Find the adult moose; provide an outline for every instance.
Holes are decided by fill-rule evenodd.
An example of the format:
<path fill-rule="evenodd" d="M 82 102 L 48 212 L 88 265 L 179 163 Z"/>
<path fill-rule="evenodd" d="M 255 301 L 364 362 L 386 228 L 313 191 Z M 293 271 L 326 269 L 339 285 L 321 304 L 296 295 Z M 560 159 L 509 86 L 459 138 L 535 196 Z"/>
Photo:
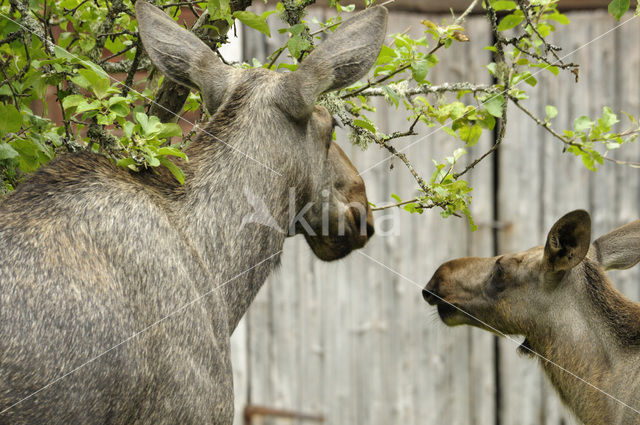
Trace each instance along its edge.
<path fill-rule="evenodd" d="M 463 258 L 447 262 L 439 267 L 423 292 L 426 301 L 437 306 L 442 321 L 449 326 L 465 324 L 504 334 L 516 334 L 526 336 L 519 352 L 539 355 L 541 365 L 563 401 L 583 423 L 590 425 L 627 425 L 640 423 L 640 304 L 630 301 L 615 289 L 604 270 L 629 268 L 640 261 L 640 220 L 614 230 L 590 244 L 591 222 L 589 214 L 581 209 L 567 214 L 557 221 L 549 232 L 545 247 L 536 247 L 521 253 L 490 258 Z"/>
<path fill-rule="evenodd" d="M 331 140 L 333 120 L 325 109 L 314 105 L 317 95 L 349 85 L 364 75 L 376 59 L 385 34 L 387 11 L 380 6 L 367 9 L 345 22 L 292 73 L 280 74 L 264 69 L 240 70 L 224 65 L 206 45 L 154 6 L 138 0 L 136 10 L 142 42 L 153 63 L 168 77 L 200 90 L 213 117 L 187 150 L 190 162 L 182 165 L 187 177 L 182 187 L 163 172 L 135 174 L 118 168 L 105 158 L 87 153 L 64 156 L 35 174 L 2 202 L 0 215 L 0 423 L 127 424 L 231 424 L 234 402 L 228 338 L 279 258 L 288 229 L 304 234 L 315 255 L 324 260 L 335 260 L 364 245 L 374 229 L 363 182 L 345 154 Z M 242 220 L 248 214 L 245 195 L 250 193 L 271 215 L 275 225 L 265 226 Z M 289 208 L 305 213 L 306 221 L 290 217 Z"/>

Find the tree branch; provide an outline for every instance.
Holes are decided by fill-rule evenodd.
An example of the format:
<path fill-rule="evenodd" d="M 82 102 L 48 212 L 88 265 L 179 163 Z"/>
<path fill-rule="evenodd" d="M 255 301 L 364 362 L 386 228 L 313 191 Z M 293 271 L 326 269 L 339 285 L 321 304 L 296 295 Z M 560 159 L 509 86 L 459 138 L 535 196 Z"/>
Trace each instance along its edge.
<path fill-rule="evenodd" d="M 31 13 L 28 1 L 22 2 L 19 0 L 10 0 L 10 5 L 20 13 L 21 17 L 20 25 L 25 29 L 38 37 L 42 42 L 46 51 L 49 55 L 53 56 L 55 47 L 53 42 L 48 38 L 45 32 L 36 19 Z"/>
<path fill-rule="evenodd" d="M 549 122 L 543 121 L 527 108 L 523 106 L 519 100 L 513 96 L 509 96 L 509 98 L 514 104 L 537 124 L 548 132 L 554 137 L 562 142 L 566 146 L 573 146 L 585 153 L 583 146 L 575 142 L 571 139 L 565 137 L 552 128 Z M 602 159 L 621 165 L 627 165 L 636 167 L 640 167 L 640 163 L 629 161 L 618 160 L 602 155 Z M 636 134 L 640 134 L 640 129 L 631 129 L 618 135 L 622 137 L 630 136 Z"/>
<path fill-rule="evenodd" d="M 474 84 L 466 82 L 448 83 L 445 82 L 439 85 L 421 85 L 401 91 L 399 94 L 408 97 L 420 94 L 437 94 L 447 92 L 469 91 L 473 93 L 499 93 L 501 90 L 492 85 L 480 84 Z M 358 95 L 366 97 L 378 97 L 385 96 L 386 92 L 381 88 L 373 87 L 362 91 Z"/>
<path fill-rule="evenodd" d="M 452 177 L 456 180 L 468 172 L 488 156 L 495 152 L 501 144 L 505 136 L 507 121 L 507 110 L 508 102 L 505 98 L 502 107 L 501 116 L 496 124 L 498 126 L 498 133 L 495 142 L 489 150 L 473 161 L 463 170 L 458 173 L 454 173 Z M 487 13 L 493 35 L 495 40 L 496 51 L 494 54 L 496 63 L 498 67 L 505 62 L 504 49 L 505 40 L 500 34 L 497 28 L 498 27 L 497 18 L 495 11 L 487 1 Z M 509 83 L 510 79 L 509 76 L 505 76 L 504 81 L 499 81 L 502 76 L 497 75 L 498 83 L 504 83 L 504 89 L 501 93 L 508 93 L 510 88 Z M 492 96 L 498 96 L 497 94 Z"/>

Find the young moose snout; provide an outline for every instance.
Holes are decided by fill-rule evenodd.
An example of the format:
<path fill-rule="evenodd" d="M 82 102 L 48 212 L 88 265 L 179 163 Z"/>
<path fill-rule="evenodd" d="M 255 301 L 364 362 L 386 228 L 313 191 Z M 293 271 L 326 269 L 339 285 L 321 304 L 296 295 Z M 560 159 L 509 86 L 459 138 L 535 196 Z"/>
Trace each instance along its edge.
<path fill-rule="evenodd" d="M 440 319 L 449 326 L 467 324 L 502 334 L 524 335 L 525 341 L 520 347 L 521 352 L 538 356 L 544 369 L 564 403 L 587 425 L 640 424 L 640 304 L 630 301 L 615 289 L 606 274 L 607 269 L 627 269 L 640 261 L 640 220 L 619 228 L 590 243 L 591 221 L 587 211 L 578 210 L 567 214 L 557 221 L 549 232 L 545 246 L 535 247 L 523 252 L 490 258 L 462 258 L 447 262 L 439 267 L 421 294 L 429 304 L 437 306 Z"/>

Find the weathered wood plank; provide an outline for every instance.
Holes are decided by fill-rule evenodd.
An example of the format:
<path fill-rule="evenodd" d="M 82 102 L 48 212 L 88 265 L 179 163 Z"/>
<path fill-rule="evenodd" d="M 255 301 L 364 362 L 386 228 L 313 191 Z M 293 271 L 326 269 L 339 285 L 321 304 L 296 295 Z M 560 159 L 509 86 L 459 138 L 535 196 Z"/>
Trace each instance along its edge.
<path fill-rule="evenodd" d="M 637 72 L 640 67 L 640 31 L 637 24 L 621 27 L 615 34 L 616 42 L 615 69 L 617 70 L 615 80 L 615 98 L 618 109 L 636 115 L 640 109 L 640 73 Z M 640 218 L 640 187 L 639 170 L 631 167 L 614 167 L 616 198 L 612 210 L 617 213 L 615 226 L 619 226 Z M 636 300 L 640 300 L 640 266 L 632 269 L 611 273 L 612 280 L 626 295 Z M 636 162 L 640 162 L 640 144 L 626 146 L 618 152 L 614 152 L 614 157 L 618 159 Z M 622 116 L 618 116 L 624 126 L 628 125 L 628 120 Z M 607 232 L 612 229 L 602 229 Z"/>

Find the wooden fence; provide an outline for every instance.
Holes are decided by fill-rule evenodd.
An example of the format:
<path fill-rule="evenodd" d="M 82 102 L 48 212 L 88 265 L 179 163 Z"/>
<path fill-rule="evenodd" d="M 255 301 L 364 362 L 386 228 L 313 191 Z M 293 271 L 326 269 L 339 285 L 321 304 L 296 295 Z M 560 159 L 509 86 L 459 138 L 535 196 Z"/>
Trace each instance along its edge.
<path fill-rule="evenodd" d="M 562 153 L 562 145 L 510 105 L 509 132 L 497 156 L 480 164 L 469 176 L 475 188 L 472 211 L 481 228 L 472 234 L 463 219 L 442 219 L 435 209 L 418 216 L 398 211 L 377 215 L 377 233 L 364 250 L 332 264 L 317 261 L 301 237 L 292 238 L 286 243 L 282 269 L 270 278 L 233 336 L 233 360 L 235 372 L 237 424 L 243 423 L 243 409 L 250 404 L 323 415 L 327 425 L 467 425 L 556 425 L 576 423 L 559 402 L 534 360 L 518 356 L 514 343 L 472 328 L 446 328 L 422 299 L 420 292 L 440 262 L 466 255 L 492 256 L 495 252 L 519 251 L 542 243 L 551 224 L 564 213 L 576 208 L 589 209 L 594 221 L 594 237 L 640 216 L 640 170 L 606 163 L 595 174 L 585 169 L 578 158 Z M 576 116 L 600 114 L 604 104 L 636 114 L 640 113 L 640 18 L 608 33 L 618 24 L 603 11 L 570 12 L 571 26 L 561 27 L 553 39 L 566 53 L 577 50 L 569 59 L 580 64 L 580 81 L 576 84 L 570 74 L 553 77 L 543 72 L 535 76 L 539 82 L 526 106 L 543 115 L 545 104 L 556 104 L 560 113 L 553 125 L 567 129 Z M 428 78 L 435 84 L 446 81 L 488 82 L 488 52 L 482 48 L 491 38 L 484 17 L 472 17 L 466 26 L 472 41 L 438 52 L 441 62 Z M 338 139 L 364 176 L 370 200 L 384 204 L 392 191 L 409 199 L 416 185 L 401 163 L 390 171 L 388 161 L 369 169 L 388 155 L 375 147 L 363 152 L 349 144 L 341 132 Z M 458 145 L 441 132 L 422 128 L 420 137 L 428 136 L 407 150 L 419 171 L 429 176 L 432 170 L 431 158 L 441 159 Z M 244 33 L 244 57 L 263 60 L 278 46 L 252 33 Z M 639 267 L 611 275 L 618 287 L 633 299 L 640 299 Z M 389 33 L 408 31 L 419 36 L 420 14 L 395 12 L 390 16 Z M 385 129 L 407 128 L 406 116 L 380 101 L 375 119 Z M 630 145 L 615 154 L 619 158 L 640 161 L 640 145 Z M 251 423 L 315 423 L 311 421 L 255 417 Z M 485 135 L 467 158 L 472 158 L 492 144 L 491 137 Z M 417 138 L 396 141 L 398 149 L 412 144 Z"/>

